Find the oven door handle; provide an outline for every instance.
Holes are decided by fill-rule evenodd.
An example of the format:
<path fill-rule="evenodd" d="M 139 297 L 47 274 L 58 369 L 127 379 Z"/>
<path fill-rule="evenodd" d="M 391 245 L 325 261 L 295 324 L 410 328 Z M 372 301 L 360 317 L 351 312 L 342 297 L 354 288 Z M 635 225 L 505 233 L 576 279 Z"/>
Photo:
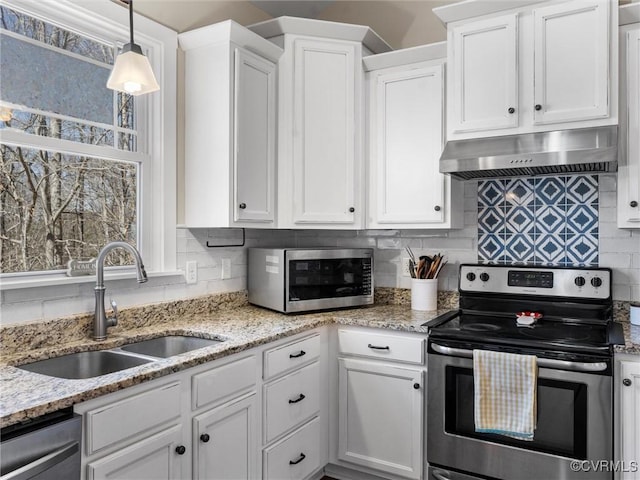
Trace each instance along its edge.
<path fill-rule="evenodd" d="M 537 357 L 537 366 L 545 368 L 551 368 L 565 370 L 587 372 L 598 372 L 606 370 L 608 366 L 606 362 L 576 362 L 542 358 Z M 431 346 L 435 351 L 444 355 L 468 358 L 473 358 L 473 350 L 448 347 L 432 343 Z"/>

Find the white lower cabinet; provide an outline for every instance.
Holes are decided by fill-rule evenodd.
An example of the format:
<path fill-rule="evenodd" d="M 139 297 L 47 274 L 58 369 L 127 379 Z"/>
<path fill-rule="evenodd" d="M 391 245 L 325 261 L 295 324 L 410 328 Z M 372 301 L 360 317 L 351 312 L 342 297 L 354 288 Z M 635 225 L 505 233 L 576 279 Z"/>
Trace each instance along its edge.
<path fill-rule="evenodd" d="M 181 425 L 176 425 L 160 433 L 144 439 L 126 448 L 119 450 L 98 460 L 88 463 L 87 468 L 87 478 L 93 480 L 136 480 L 140 479 L 169 480 L 182 478 L 182 457 L 187 452 L 180 453 L 184 447 L 181 443 L 182 439 L 182 429 Z"/>
<path fill-rule="evenodd" d="M 267 350 L 264 354 L 264 365 L 263 378 L 270 380 L 263 385 L 263 437 L 264 445 L 262 461 L 263 480 L 284 480 L 305 479 L 319 471 L 327 462 L 328 452 L 327 429 L 327 388 L 326 355 L 321 353 L 326 349 L 326 333 L 307 336 L 301 340 L 291 341 Z"/>
<path fill-rule="evenodd" d="M 340 327 L 337 338 L 338 359 L 337 364 L 337 418 L 333 419 L 335 431 L 332 436 L 335 446 L 332 450 L 336 456 L 337 465 L 385 478 L 423 479 L 424 459 L 424 425 L 426 370 L 424 363 L 424 337 L 420 335 L 403 335 L 392 332 L 382 332 L 353 327 Z"/>
<path fill-rule="evenodd" d="M 294 480 L 306 478 L 322 466 L 318 441 L 320 434 L 320 417 L 315 417 L 309 422 L 288 436 L 268 447 L 264 450 L 263 471 L 263 478 L 274 480 Z"/>
<path fill-rule="evenodd" d="M 620 459 L 624 468 L 620 479 L 625 480 L 640 480 L 640 357 L 636 356 L 633 361 L 619 361 L 619 376 L 616 390 L 619 394 L 619 416 L 618 420 L 619 430 L 618 434 Z"/>
<path fill-rule="evenodd" d="M 194 418 L 193 433 L 194 457 L 194 467 L 193 478 L 200 480 L 210 479 L 233 480 L 250 480 L 256 478 L 256 462 L 258 450 L 258 438 L 256 430 L 258 405 L 255 393 L 250 396 L 212 410 Z"/>
<path fill-rule="evenodd" d="M 178 480 L 183 479 L 206 480 L 255 480 L 261 478 L 272 480 L 305 480 L 311 476 L 319 475 L 328 458 L 327 328 L 318 328 L 305 333 L 236 354 L 78 404 L 73 409 L 83 417 L 82 480 Z"/>

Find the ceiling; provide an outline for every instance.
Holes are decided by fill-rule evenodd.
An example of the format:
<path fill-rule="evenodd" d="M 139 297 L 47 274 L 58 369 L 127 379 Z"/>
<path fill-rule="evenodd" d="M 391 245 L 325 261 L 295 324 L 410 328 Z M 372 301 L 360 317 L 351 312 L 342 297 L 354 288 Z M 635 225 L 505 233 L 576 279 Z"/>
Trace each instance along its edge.
<path fill-rule="evenodd" d="M 211 24 L 230 19 L 242 25 L 249 25 L 285 15 L 311 18 L 328 21 L 365 25 L 369 26 L 394 49 L 411 47 L 446 40 L 446 28 L 432 12 L 433 8 L 460 0 L 265 0 L 134 0 L 134 11 L 178 32 L 183 32 Z"/>
<path fill-rule="evenodd" d="M 335 1 L 333 0 L 324 0 L 320 1 L 306 0 L 292 1 L 294 0 L 250 0 L 250 3 L 259 8 L 273 17 L 286 16 L 292 16 L 316 19 L 318 14 Z"/>

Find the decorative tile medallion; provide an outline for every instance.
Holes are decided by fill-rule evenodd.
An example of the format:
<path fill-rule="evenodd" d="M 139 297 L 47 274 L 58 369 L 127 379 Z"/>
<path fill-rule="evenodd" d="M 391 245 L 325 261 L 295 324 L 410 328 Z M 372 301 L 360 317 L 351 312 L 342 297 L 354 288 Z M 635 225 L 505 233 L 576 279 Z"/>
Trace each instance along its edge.
<path fill-rule="evenodd" d="M 512 178 L 480 181 L 478 187 L 478 260 L 485 263 L 508 264 L 516 265 L 521 264 L 559 266 L 598 266 L 598 177 L 594 175 L 575 175 L 577 176 L 555 177 Z"/>

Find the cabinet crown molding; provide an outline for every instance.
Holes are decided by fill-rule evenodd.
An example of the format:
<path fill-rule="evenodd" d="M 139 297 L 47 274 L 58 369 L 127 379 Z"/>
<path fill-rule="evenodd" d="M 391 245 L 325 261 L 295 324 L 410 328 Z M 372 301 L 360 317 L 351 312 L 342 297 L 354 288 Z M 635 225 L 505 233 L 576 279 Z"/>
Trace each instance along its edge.
<path fill-rule="evenodd" d="M 538 3 L 543 3 L 543 0 L 466 0 L 461 2 L 434 8 L 432 11 L 441 21 L 445 26 L 449 23 L 466 20 L 477 17 L 517 8 L 521 8 Z"/>
<path fill-rule="evenodd" d="M 247 26 L 247 28 L 264 38 L 270 38 L 285 34 L 294 34 L 308 36 L 314 36 L 333 39 L 360 42 L 374 54 L 387 52 L 393 50 L 390 45 L 368 26 L 302 18 L 296 17 L 284 16 Z"/>
<path fill-rule="evenodd" d="M 446 60 L 447 52 L 447 46 L 445 41 L 408 48 L 393 51 L 375 55 L 370 55 L 363 58 L 363 63 L 365 71 L 369 71 L 400 66 L 404 66 L 415 63 L 436 60 Z"/>
<path fill-rule="evenodd" d="M 629 24 L 640 23 L 640 2 L 636 2 L 628 4 L 619 6 L 619 24 L 620 26 Z"/>
<path fill-rule="evenodd" d="M 245 27 L 232 20 L 227 20 L 218 23 L 202 27 L 186 32 L 179 34 L 178 39 L 180 48 L 185 51 L 208 45 L 222 44 L 232 42 L 237 45 L 264 57 L 276 63 L 284 51 L 281 48 Z"/>

